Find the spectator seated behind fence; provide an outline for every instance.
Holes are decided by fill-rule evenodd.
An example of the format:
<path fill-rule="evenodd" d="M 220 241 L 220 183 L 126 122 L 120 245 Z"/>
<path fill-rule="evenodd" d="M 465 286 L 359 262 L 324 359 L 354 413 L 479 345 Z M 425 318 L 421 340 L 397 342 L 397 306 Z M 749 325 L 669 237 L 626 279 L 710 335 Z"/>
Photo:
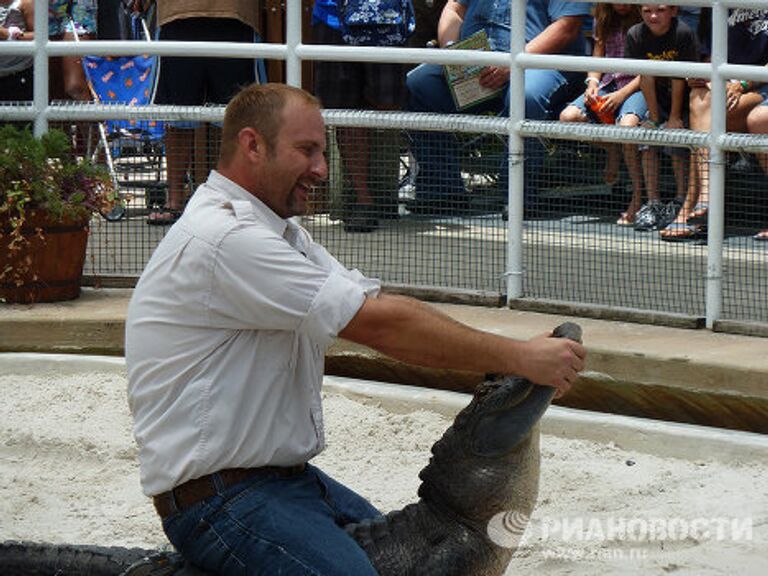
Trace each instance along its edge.
<path fill-rule="evenodd" d="M 699 238 L 704 235 L 709 205 L 709 151 L 705 148 L 692 150 L 688 190 L 683 206 L 674 221 L 660 231 L 661 239 L 669 241 L 681 241 Z M 728 61 L 733 64 L 764 65 L 768 63 L 768 10 L 750 9 L 731 9 L 728 18 Z M 736 79 L 726 82 L 726 130 L 730 132 L 752 132 L 747 125 L 752 111 L 768 98 L 768 84 Z M 708 133 L 711 125 L 711 83 L 703 79 L 690 79 L 690 129 Z M 761 114 L 756 111 L 755 118 L 759 118 Z"/>
<path fill-rule="evenodd" d="M 768 134 L 768 92 L 764 83 L 762 86 L 762 93 L 765 98 L 760 105 L 752 109 L 747 118 L 747 129 L 750 133 L 763 134 Z M 768 176 L 768 153 L 759 153 L 757 157 L 763 172 Z M 762 242 L 768 242 L 768 227 L 754 235 L 754 240 Z M 765 42 L 765 35 L 767 29 L 765 25 L 765 15 L 766 11 L 763 11 L 763 42 Z M 764 204 L 768 204 L 768 198 L 763 199 Z"/>
<path fill-rule="evenodd" d="M 416 200 L 409 206 L 410 211 L 419 214 L 438 215 L 459 212 L 466 208 L 468 199 L 461 177 L 458 149 L 454 136 L 443 133 L 418 131 L 413 134 L 413 152 L 419 165 L 416 187 Z M 529 0 L 526 5 L 526 49 L 527 53 L 584 55 L 587 49 L 581 26 L 589 15 L 590 4 L 557 0 Z M 443 10 L 438 27 L 438 40 L 441 47 L 466 38 L 482 29 L 488 34 L 491 50 L 508 51 L 510 47 L 510 3 L 490 0 L 449 0 Z M 583 73 L 552 70 L 526 69 L 525 74 L 526 118 L 540 120 L 553 118 L 570 97 L 574 86 L 583 79 Z M 409 91 L 408 110 L 422 112 L 456 113 L 457 109 L 445 79 L 442 65 L 423 64 L 409 72 L 406 83 Z M 466 113 L 508 113 L 509 93 L 509 69 L 505 67 L 485 67 L 479 81 L 484 87 L 502 89 L 500 95 L 462 111 Z M 533 203 L 535 196 L 532 176 L 541 166 L 543 152 L 538 144 L 526 142 L 526 199 Z M 505 176 L 506 161 L 498 163 Z"/>
<path fill-rule="evenodd" d="M 677 6 L 659 4 L 643 4 L 641 8 L 642 22 L 632 27 L 627 34 L 625 56 L 629 58 L 665 61 L 699 61 L 699 49 L 696 35 L 686 24 L 677 20 Z M 667 205 L 662 203 L 659 188 L 658 148 L 650 147 L 643 156 L 644 177 L 648 201 L 635 215 L 635 229 L 645 231 L 662 228 L 673 220 L 682 204 L 686 191 L 685 157 L 680 152 L 672 151 L 672 160 L 676 189 L 676 198 Z M 648 108 L 648 115 L 643 124 L 647 127 L 684 128 L 688 105 L 687 85 L 684 79 L 646 75 L 641 75 L 641 89 Z"/>
<path fill-rule="evenodd" d="M 346 533 L 343 525 L 380 515 L 369 502 L 307 462 L 324 449 L 321 389 L 326 348 L 339 336 L 420 366 L 501 374 L 513 373 L 566 393 L 584 366 L 585 348 L 573 341 L 542 335 L 524 343 L 470 328 L 413 299 L 380 293 L 379 282 L 343 266 L 291 218 L 305 214 L 312 188 L 327 177 L 325 128 L 317 99 L 302 90 L 284 85 L 266 84 L 248 87 L 232 99 L 225 113 L 219 166 L 192 198 L 181 219 L 158 245 L 140 278 L 129 305 L 126 322 L 128 394 L 138 447 L 142 488 L 153 499 L 168 538 L 190 562 L 213 574 L 305 574 L 372 576 L 376 573 L 362 548 Z"/>
<path fill-rule="evenodd" d="M 254 59 L 230 58 L 170 57 L 162 56 L 160 60 L 160 71 L 154 103 L 193 106 L 209 104 L 226 104 L 239 88 L 254 82 L 256 65 Z M 159 39 L 173 41 L 198 41 L 254 43 L 260 3 L 254 0 L 158 0 L 158 23 L 160 27 Z M 152 210 L 146 223 L 156 225 L 170 225 L 178 219 L 186 202 L 185 179 L 188 171 L 194 171 L 193 154 L 195 150 L 195 122 L 166 123 L 165 147 L 167 168 L 167 199 L 165 205 Z M 217 133 L 205 142 L 200 142 L 198 148 L 219 140 Z"/>
<path fill-rule="evenodd" d="M 314 64 L 314 92 L 325 108 L 354 109 L 394 110 L 402 108 L 406 93 L 404 83 L 404 65 L 397 63 L 338 62 L 320 60 Z M 373 182 L 369 170 L 375 159 L 374 141 L 370 129 L 358 127 L 341 127 L 336 129 L 336 137 L 345 171 L 354 190 L 354 201 L 344 209 L 344 229 L 348 232 L 372 232 L 379 226 L 379 216 L 385 217 L 385 198 L 374 197 L 372 186 Z M 338 0 L 316 0 L 313 9 L 312 41 L 317 44 L 344 45 L 340 30 Z M 397 171 L 399 165 L 392 165 L 391 170 Z"/>
<path fill-rule="evenodd" d="M 585 82 L 586 88 L 583 94 L 564 109 L 560 116 L 562 122 L 605 121 L 627 127 L 636 127 L 647 115 L 647 108 L 640 86 L 640 77 L 633 74 L 589 72 Z M 597 3 L 595 13 L 593 31 L 595 43 L 592 57 L 623 58 L 626 35 L 629 28 L 641 20 L 638 5 L 626 4 Z M 632 144 L 623 144 L 624 157 L 634 193 L 628 207 L 617 221 L 617 225 L 633 225 L 635 214 L 642 204 L 643 179 L 638 147 Z M 615 184 L 620 172 L 620 149 L 618 144 L 608 144 L 604 177 L 607 184 Z M 596 115 L 595 109 L 601 117 Z"/>
<path fill-rule="evenodd" d="M 0 57 L 0 101 L 28 101 L 33 99 L 33 57 L 13 55 Z M 0 41 L 27 41 L 34 39 L 34 0 L 0 0 Z"/>

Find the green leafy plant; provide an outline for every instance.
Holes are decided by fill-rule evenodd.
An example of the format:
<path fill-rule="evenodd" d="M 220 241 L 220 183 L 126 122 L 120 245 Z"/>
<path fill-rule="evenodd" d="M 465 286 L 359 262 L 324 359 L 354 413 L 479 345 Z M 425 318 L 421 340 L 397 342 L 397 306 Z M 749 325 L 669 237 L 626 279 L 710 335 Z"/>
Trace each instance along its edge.
<path fill-rule="evenodd" d="M 43 237 L 43 230 L 36 225 L 42 214 L 48 222 L 77 222 L 85 226 L 95 212 L 107 213 L 114 205 L 117 197 L 111 179 L 105 169 L 73 153 L 68 136 L 62 130 L 52 129 L 40 138 L 35 138 L 29 129 L 6 125 L 0 128 L 0 244 L 5 245 L 13 264 L 0 269 L 0 281 L 20 284 L 31 266 L 31 258 L 13 260 L 13 256 L 22 252 L 30 241 L 23 231 L 34 224 L 37 237 Z"/>

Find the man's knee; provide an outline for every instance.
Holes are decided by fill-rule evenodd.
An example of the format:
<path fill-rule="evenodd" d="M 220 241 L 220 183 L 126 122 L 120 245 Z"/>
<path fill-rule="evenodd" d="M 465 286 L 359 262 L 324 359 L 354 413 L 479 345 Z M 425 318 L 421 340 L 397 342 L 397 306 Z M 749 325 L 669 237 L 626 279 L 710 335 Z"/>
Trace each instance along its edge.
<path fill-rule="evenodd" d="M 442 68 L 430 65 L 420 65 L 409 73 L 406 77 L 406 86 L 408 90 L 408 109 L 414 111 L 452 112 L 453 105 L 442 72 L 436 72 Z"/>
<path fill-rule="evenodd" d="M 525 97 L 525 118 L 533 120 L 543 120 L 549 117 L 549 101 L 543 93 L 530 90 L 526 86 Z"/>

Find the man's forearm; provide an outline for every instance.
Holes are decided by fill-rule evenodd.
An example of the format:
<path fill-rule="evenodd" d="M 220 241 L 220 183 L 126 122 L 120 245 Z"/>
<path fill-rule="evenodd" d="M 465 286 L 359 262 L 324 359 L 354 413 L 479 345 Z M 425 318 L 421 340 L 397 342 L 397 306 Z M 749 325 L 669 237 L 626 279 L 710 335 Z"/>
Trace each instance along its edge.
<path fill-rule="evenodd" d="M 453 0 L 449 0 L 442 12 L 438 23 L 437 32 L 438 42 L 440 47 L 444 47 L 448 42 L 459 40 L 461 29 L 466 11 L 466 7 Z"/>
<path fill-rule="evenodd" d="M 561 52 L 571 43 L 576 40 L 581 32 L 582 21 L 582 17 L 578 16 L 565 16 L 553 22 L 538 35 L 526 44 L 525 51 L 532 54 L 556 54 Z"/>
<path fill-rule="evenodd" d="M 344 338 L 366 345 L 398 360 L 427 367 L 453 369 L 482 372 L 491 371 L 510 373 L 519 371 L 521 343 L 492 334 L 480 331 L 460 323 L 430 306 L 412 298 L 383 294 L 379 298 L 366 301 L 362 310 L 364 323 L 357 323 L 353 320 L 339 335 Z"/>
<path fill-rule="evenodd" d="M 559 395 L 566 392 L 584 366 L 586 351 L 580 344 L 570 341 L 542 336 L 523 342 L 478 330 L 460 323 L 429 306 L 411 298 L 382 294 L 379 298 L 367 299 L 356 315 L 340 333 L 341 337 L 370 347 L 401 361 L 430 368 L 452 369 L 486 373 L 512 374 L 523 376 L 536 383 L 557 387 Z"/>

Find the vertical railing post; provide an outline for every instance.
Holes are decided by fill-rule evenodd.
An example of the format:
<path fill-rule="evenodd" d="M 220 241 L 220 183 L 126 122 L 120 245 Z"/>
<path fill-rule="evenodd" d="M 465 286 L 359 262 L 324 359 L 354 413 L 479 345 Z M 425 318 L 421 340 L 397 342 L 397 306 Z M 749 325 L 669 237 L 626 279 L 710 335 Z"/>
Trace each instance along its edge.
<path fill-rule="evenodd" d="M 33 105 L 35 114 L 33 131 L 36 137 L 42 136 L 48 129 L 47 110 L 49 98 L 49 64 L 47 48 L 48 40 L 48 0 L 34 0 L 34 38 L 35 48 L 33 78 Z"/>
<path fill-rule="evenodd" d="M 516 56 L 525 51 L 525 42 L 526 0 L 512 0 L 511 8 L 509 110 L 510 126 L 508 136 L 508 199 L 507 246 L 506 285 L 507 301 L 521 297 L 523 292 L 523 242 L 524 172 L 524 143 L 520 133 L 520 123 L 525 119 L 525 70 L 517 63 Z"/>
<path fill-rule="evenodd" d="M 723 253 L 725 194 L 725 154 L 720 143 L 722 135 L 726 132 L 726 97 L 725 80 L 720 70 L 721 65 L 727 63 L 727 26 L 728 8 L 722 2 L 717 2 L 712 5 L 711 102 L 711 118 L 709 156 L 709 199 L 708 222 L 708 240 L 706 286 L 706 326 L 711 329 L 721 315 L 723 295 Z"/>
<path fill-rule="evenodd" d="M 301 87 L 302 83 L 301 72 L 301 62 L 296 53 L 296 47 L 302 42 L 301 33 L 302 29 L 301 8 L 301 0 L 287 0 L 286 5 L 286 44 L 288 52 L 286 63 L 286 83 L 293 86 Z"/>

